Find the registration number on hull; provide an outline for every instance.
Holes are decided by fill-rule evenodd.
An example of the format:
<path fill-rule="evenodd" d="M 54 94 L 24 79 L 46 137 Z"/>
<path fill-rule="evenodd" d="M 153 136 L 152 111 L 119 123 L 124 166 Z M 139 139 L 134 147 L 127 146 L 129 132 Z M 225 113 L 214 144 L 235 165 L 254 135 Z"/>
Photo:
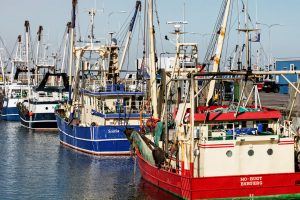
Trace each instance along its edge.
<path fill-rule="evenodd" d="M 240 180 L 240 185 L 243 186 L 258 186 L 263 185 L 263 178 L 260 176 L 254 176 L 252 177 L 241 177 Z"/>

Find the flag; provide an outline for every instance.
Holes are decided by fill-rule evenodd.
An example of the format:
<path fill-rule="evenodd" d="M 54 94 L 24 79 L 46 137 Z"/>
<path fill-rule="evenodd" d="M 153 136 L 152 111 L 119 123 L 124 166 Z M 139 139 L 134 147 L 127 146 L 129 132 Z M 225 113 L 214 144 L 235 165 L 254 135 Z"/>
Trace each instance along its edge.
<path fill-rule="evenodd" d="M 257 33 L 254 37 L 249 40 L 251 42 L 260 42 L 260 33 Z"/>

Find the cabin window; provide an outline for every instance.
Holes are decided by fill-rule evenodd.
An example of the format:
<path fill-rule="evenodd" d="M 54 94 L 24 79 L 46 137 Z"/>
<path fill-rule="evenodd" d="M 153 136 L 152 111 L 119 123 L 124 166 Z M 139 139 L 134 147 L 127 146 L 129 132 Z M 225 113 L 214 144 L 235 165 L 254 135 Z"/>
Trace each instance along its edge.
<path fill-rule="evenodd" d="M 242 128 L 246 128 L 247 126 L 247 122 L 246 121 L 242 121 L 241 124 Z"/>
<path fill-rule="evenodd" d="M 268 155 L 272 155 L 273 154 L 273 150 L 272 149 L 268 149 L 267 152 Z"/>
<path fill-rule="evenodd" d="M 294 64 L 290 64 L 290 71 L 294 71 L 295 69 L 295 65 Z"/>
<path fill-rule="evenodd" d="M 266 120 L 262 121 L 256 121 L 256 125 L 261 124 L 262 124 L 262 132 L 265 132 L 268 127 L 268 121 L 264 121 Z"/>
<path fill-rule="evenodd" d="M 232 129 L 233 128 L 233 124 L 227 124 L 227 129 Z"/>
<path fill-rule="evenodd" d="M 123 101 L 123 106 L 124 106 L 128 107 L 129 105 L 130 99 L 128 98 L 124 98 Z"/>
<path fill-rule="evenodd" d="M 53 97 L 53 96 L 52 92 L 48 92 L 47 95 L 49 97 Z"/>
<path fill-rule="evenodd" d="M 254 127 L 254 122 L 252 121 L 246 121 L 246 127 L 252 127 L 250 128 Z"/>
<path fill-rule="evenodd" d="M 212 125 L 212 130 L 220 130 L 224 129 L 224 125 L 222 124 L 214 124 L 216 125 Z"/>
<path fill-rule="evenodd" d="M 232 151 L 230 150 L 229 149 L 226 153 L 227 158 L 228 157 L 232 157 Z"/>
<path fill-rule="evenodd" d="M 249 157 L 250 156 L 253 156 L 254 154 L 254 152 L 251 148 L 248 152 Z"/>
<path fill-rule="evenodd" d="M 22 92 L 22 97 L 27 97 L 27 92 L 28 91 L 24 90 Z"/>

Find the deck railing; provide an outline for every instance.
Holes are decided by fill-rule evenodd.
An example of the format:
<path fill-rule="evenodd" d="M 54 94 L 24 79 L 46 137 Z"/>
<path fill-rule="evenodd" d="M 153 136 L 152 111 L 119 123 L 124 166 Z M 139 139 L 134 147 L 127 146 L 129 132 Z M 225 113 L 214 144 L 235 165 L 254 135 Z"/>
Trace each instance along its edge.
<path fill-rule="evenodd" d="M 208 140 L 229 140 L 236 139 L 237 136 L 241 136 L 262 135 L 280 135 L 280 131 L 279 133 L 278 130 L 272 130 L 274 129 L 268 127 L 268 123 L 259 123 L 252 127 L 240 127 L 239 125 L 232 123 L 226 123 L 222 124 L 202 124 L 199 126 L 195 127 L 195 131 L 194 136 L 196 138 L 201 138 L 201 137 Z M 290 136 L 291 132 L 286 132 L 289 130 L 285 127 L 285 134 Z"/>
<path fill-rule="evenodd" d="M 103 100 L 97 100 L 97 106 L 95 107 L 99 108 L 97 110 L 103 114 L 136 114 L 141 112 L 142 108 L 144 105 L 144 100 L 135 100 L 133 104 L 133 101 L 130 106 L 128 102 L 127 101 L 125 105 L 124 106 L 122 102 L 115 101 L 114 106 L 109 108 Z"/>
<path fill-rule="evenodd" d="M 94 81 L 87 81 L 85 84 L 86 91 L 87 90 L 93 92 L 144 92 L 145 90 L 144 85 L 142 84 L 137 84 L 136 80 L 125 80 L 117 84 L 113 84 L 112 81 L 92 80 Z"/>

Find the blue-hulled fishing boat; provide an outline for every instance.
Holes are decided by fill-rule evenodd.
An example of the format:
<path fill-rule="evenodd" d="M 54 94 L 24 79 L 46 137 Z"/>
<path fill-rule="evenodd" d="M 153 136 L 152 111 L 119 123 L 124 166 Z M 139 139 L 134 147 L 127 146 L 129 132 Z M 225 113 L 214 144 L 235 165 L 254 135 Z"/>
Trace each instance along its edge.
<path fill-rule="evenodd" d="M 130 128 L 139 131 L 144 119 L 149 118 L 150 115 L 142 111 L 146 105 L 144 101 L 145 92 L 144 81 L 136 79 L 121 78 L 120 74 L 124 56 L 120 65 L 118 61 L 119 47 L 113 38 L 108 45 L 102 45 L 94 42 L 93 25 L 95 13 L 95 9 L 88 11 L 91 18 L 91 28 L 90 41 L 80 46 L 79 44 L 72 48 L 73 42 L 71 44 L 71 49 L 74 54 L 70 55 L 70 69 L 72 69 L 72 56 L 75 55 L 75 73 L 71 87 L 68 103 L 62 104 L 56 110 L 57 125 L 59 130 L 60 143 L 80 151 L 96 155 L 121 155 L 130 154 L 130 144 L 124 134 L 125 128 Z M 131 33 L 141 2 L 137 0 L 134 16 L 130 23 L 129 32 L 124 53 L 126 53 L 131 37 Z M 75 24 L 75 13 L 77 1 L 73 1 L 73 5 L 72 26 L 70 32 L 71 40 L 72 42 Z"/>

